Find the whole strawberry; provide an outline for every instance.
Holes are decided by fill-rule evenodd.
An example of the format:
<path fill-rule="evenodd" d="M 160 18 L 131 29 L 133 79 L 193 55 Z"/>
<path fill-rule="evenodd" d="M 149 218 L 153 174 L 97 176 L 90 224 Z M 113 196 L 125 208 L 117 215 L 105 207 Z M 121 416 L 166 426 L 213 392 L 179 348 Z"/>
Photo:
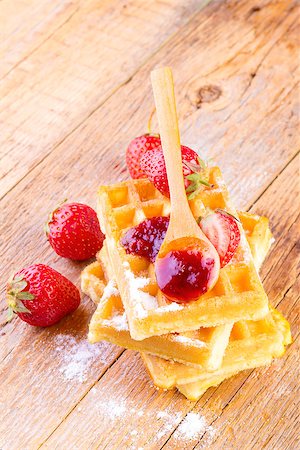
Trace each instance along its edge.
<path fill-rule="evenodd" d="M 9 281 L 7 287 L 7 302 L 9 307 L 10 319 L 15 313 L 24 321 L 31 325 L 44 327 L 52 325 L 56 323 L 66 315 L 76 310 L 80 303 L 80 295 L 79 291 L 74 284 L 58 272 L 50 267 L 42 264 L 34 264 L 16 273 Z"/>
<path fill-rule="evenodd" d="M 185 146 L 181 146 L 183 171 L 186 189 L 186 191 L 189 195 L 189 199 L 195 195 L 199 189 L 203 188 L 203 185 L 209 186 L 207 169 L 204 162 L 199 157 L 195 151 Z M 164 157 L 162 147 L 160 146 L 153 150 L 144 152 L 140 159 L 141 168 L 147 177 L 162 194 L 169 197 L 169 188 Z"/>
<path fill-rule="evenodd" d="M 140 157 L 148 150 L 150 151 L 159 146 L 161 143 L 159 136 L 150 134 L 144 134 L 144 135 L 137 137 L 131 141 L 127 149 L 126 154 L 126 162 L 130 175 L 133 179 L 142 178 L 146 177 L 140 165 Z"/>
<path fill-rule="evenodd" d="M 90 207 L 84 204 L 76 203 L 64 204 L 52 212 L 45 227 L 47 237 L 51 245 L 57 254 L 63 257 L 69 258 L 73 260 L 85 260 L 94 256 L 102 247 L 105 236 L 101 231 L 98 219 L 95 211 Z"/>

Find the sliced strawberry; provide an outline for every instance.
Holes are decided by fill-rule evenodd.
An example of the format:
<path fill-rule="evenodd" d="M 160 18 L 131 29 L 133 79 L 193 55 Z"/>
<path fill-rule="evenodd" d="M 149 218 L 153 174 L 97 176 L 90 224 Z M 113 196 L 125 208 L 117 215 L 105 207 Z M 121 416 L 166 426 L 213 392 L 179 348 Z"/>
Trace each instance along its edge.
<path fill-rule="evenodd" d="M 161 143 L 159 136 L 150 134 L 144 134 L 144 135 L 137 137 L 131 141 L 127 149 L 126 154 L 126 163 L 131 176 L 134 179 L 140 178 L 144 178 L 145 174 L 141 168 L 140 163 L 140 158 L 146 151 L 150 151 L 159 146 Z"/>
<path fill-rule="evenodd" d="M 200 222 L 200 226 L 202 230 L 214 246 L 219 254 L 221 267 L 224 267 L 232 258 L 240 242 L 240 232 L 236 218 L 222 210 L 217 210 L 204 218 Z"/>
<path fill-rule="evenodd" d="M 183 172 L 187 194 L 189 194 L 189 198 L 193 197 L 203 185 L 210 186 L 208 182 L 208 177 L 206 168 L 203 162 L 195 151 L 185 146 L 181 146 L 182 158 Z M 169 197 L 169 188 L 164 157 L 162 147 L 160 146 L 153 150 L 144 152 L 140 159 L 140 165 L 143 172 L 147 177 L 162 194 Z"/>

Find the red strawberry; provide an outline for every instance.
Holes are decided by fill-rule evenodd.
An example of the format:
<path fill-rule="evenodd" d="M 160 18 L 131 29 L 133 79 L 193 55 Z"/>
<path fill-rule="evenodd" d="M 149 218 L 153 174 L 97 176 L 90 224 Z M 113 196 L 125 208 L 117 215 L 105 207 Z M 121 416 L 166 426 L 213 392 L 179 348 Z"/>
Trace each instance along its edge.
<path fill-rule="evenodd" d="M 85 260 L 94 256 L 102 247 L 105 236 L 101 231 L 98 219 L 95 211 L 87 205 L 78 203 L 72 203 L 68 204 L 64 204 L 56 209 L 50 216 L 45 228 L 48 239 L 53 248 L 58 255 L 75 260 Z"/>
<path fill-rule="evenodd" d="M 137 137 L 131 141 L 127 149 L 126 154 L 126 163 L 131 176 L 134 179 L 140 178 L 144 178 L 145 175 L 141 168 L 140 163 L 140 158 L 146 151 L 151 150 L 159 146 L 161 143 L 160 139 L 158 135 L 144 134 L 144 135 Z"/>
<path fill-rule="evenodd" d="M 12 279 L 8 282 L 7 291 L 7 301 L 10 313 L 10 319 L 15 312 L 21 319 L 31 325 L 44 327 L 52 325 L 56 323 L 66 315 L 76 310 L 80 303 L 80 295 L 79 291 L 74 284 L 58 272 L 50 267 L 42 264 L 34 264 L 16 273 Z"/>
<path fill-rule="evenodd" d="M 206 168 L 203 162 L 199 157 L 197 153 L 188 147 L 184 146 L 181 146 L 183 168 L 183 172 L 185 180 L 185 184 L 190 198 L 197 192 L 201 185 L 210 186 L 207 179 Z M 140 159 L 141 168 L 148 178 L 161 193 L 169 197 L 169 189 L 165 163 L 162 147 L 160 146 L 153 150 L 144 152 Z"/>
<path fill-rule="evenodd" d="M 236 218 L 224 211 L 220 210 L 217 210 L 200 221 L 200 226 L 202 230 L 214 246 L 219 254 L 221 267 L 224 267 L 232 258 L 240 242 L 240 232 Z"/>

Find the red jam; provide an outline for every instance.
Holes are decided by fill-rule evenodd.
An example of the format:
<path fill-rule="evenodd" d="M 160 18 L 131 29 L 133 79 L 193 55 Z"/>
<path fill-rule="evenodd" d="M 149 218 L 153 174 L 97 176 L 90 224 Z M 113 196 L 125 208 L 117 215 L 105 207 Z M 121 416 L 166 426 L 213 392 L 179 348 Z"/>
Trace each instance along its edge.
<path fill-rule="evenodd" d="M 216 273 L 215 260 L 209 254 L 207 247 L 203 241 L 199 241 L 202 245 L 189 244 L 191 245 L 179 248 L 175 248 L 168 252 L 162 257 L 156 258 L 155 268 L 157 283 L 162 292 L 170 299 L 178 303 L 184 303 L 196 300 L 210 289 L 214 283 Z"/>
<path fill-rule="evenodd" d="M 138 225 L 128 230 L 121 240 L 121 243 L 124 247 L 127 254 L 134 254 L 139 256 L 146 257 L 152 262 L 154 262 L 160 249 L 162 243 L 164 239 L 169 223 L 169 217 L 158 216 L 145 220 Z"/>

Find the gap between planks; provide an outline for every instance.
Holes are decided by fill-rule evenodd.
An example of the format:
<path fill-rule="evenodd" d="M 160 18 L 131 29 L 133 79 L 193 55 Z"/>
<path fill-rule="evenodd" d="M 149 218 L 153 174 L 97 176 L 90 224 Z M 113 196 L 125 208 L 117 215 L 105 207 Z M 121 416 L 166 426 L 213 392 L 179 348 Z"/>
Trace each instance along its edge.
<path fill-rule="evenodd" d="M 272 185 L 283 172 L 287 169 L 289 165 L 293 163 L 295 159 L 299 156 L 300 150 L 298 150 L 295 154 L 295 155 L 291 157 L 289 161 L 283 166 L 269 183 L 264 189 L 257 197 L 254 202 L 248 203 L 250 204 L 246 206 L 246 210 L 249 211 L 260 199 Z"/>

